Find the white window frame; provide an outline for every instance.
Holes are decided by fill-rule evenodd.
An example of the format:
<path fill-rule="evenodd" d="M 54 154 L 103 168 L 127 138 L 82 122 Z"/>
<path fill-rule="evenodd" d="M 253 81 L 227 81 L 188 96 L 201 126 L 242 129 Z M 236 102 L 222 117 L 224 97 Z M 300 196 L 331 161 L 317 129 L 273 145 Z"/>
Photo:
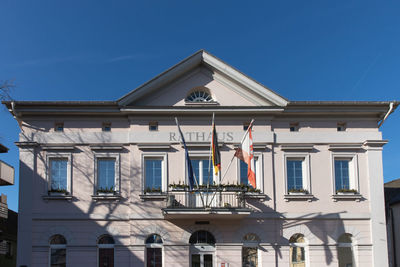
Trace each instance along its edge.
<path fill-rule="evenodd" d="M 283 164 L 284 168 L 284 182 L 285 186 L 284 189 L 285 196 L 289 194 L 288 190 L 287 161 L 290 160 L 302 160 L 302 169 L 303 189 L 307 190 L 308 194 L 312 194 L 311 180 L 310 159 L 310 154 L 308 153 L 285 153 L 284 156 L 284 160 Z"/>
<path fill-rule="evenodd" d="M 348 160 L 349 162 L 349 189 L 353 189 L 357 190 L 358 193 L 360 193 L 359 182 L 358 161 L 358 157 L 357 153 L 336 152 L 332 152 L 331 155 L 331 170 L 332 180 L 331 178 L 332 184 L 332 194 L 336 196 L 336 187 L 335 166 L 335 161 L 336 159 L 341 160 Z"/>
<path fill-rule="evenodd" d="M 46 196 L 51 189 L 51 168 L 50 161 L 53 159 L 67 159 L 67 189 L 66 189 L 69 194 L 72 195 L 72 153 L 58 153 L 54 152 L 56 153 L 47 153 L 46 158 L 46 179 L 47 183 L 46 188 Z"/>
<path fill-rule="evenodd" d="M 97 194 L 98 186 L 98 159 L 115 159 L 115 169 L 114 186 L 115 184 L 114 192 L 119 195 L 120 191 L 120 154 L 118 153 L 95 153 L 94 160 L 94 192 L 95 196 Z"/>
<path fill-rule="evenodd" d="M 141 162 L 142 170 L 142 192 L 146 191 L 145 190 L 145 181 L 146 177 L 145 168 L 145 160 L 148 159 L 161 159 L 162 163 L 161 165 L 162 169 L 161 186 L 161 192 L 165 192 L 167 191 L 168 183 L 168 153 L 166 152 L 161 153 L 159 152 L 145 152 L 147 153 L 142 153 L 142 158 Z"/>
<path fill-rule="evenodd" d="M 264 163 L 263 154 L 261 153 L 254 153 L 254 160 L 256 172 L 256 189 L 262 190 L 260 191 L 263 192 L 264 172 L 264 166 L 263 161 Z M 236 182 L 240 184 L 240 161 L 241 161 L 238 157 L 236 161 L 237 169 L 237 178 Z"/>
<path fill-rule="evenodd" d="M 213 179 L 213 184 L 214 182 L 217 186 L 220 182 L 220 176 L 221 172 L 220 171 L 218 175 L 215 175 L 214 169 L 212 163 L 212 158 L 210 158 L 210 155 L 204 152 L 200 153 L 194 153 L 189 152 L 189 154 L 191 161 L 196 160 L 211 160 L 210 171 L 212 173 Z M 188 177 L 187 169 L 186 158 L 184 159 L 185 165 L 184 172 L 185 172 L 184 176 L 185 178 L 185 182 L 187 185 L 189 184 Z M 199 184 L 200 185 L 202 185 L 202 178 L 200 181 L 200 177 L 195 177 L 195 178 Z M 195 181 L 194 187 L 197 187 L 196 183 Z M 201 171 L 202 173 L 202 167 L 199 172 Z"/>
<path fill-rule="evenodd" d="M 144 266 L 146 267 L 147 265 L 147 248 L 161 248 L 162 256 L 162 266 L 165 266 L 164 262 L 165 256 L 164 258 L 164 240 L 161 238 L 163 242 L 163 243 L 159 244 L 160 243 L 155 243 L 145 244 L 145 249 Z M 146 239 L 151 235 L 148 235 L 145 240 L 146 242 Z"/>

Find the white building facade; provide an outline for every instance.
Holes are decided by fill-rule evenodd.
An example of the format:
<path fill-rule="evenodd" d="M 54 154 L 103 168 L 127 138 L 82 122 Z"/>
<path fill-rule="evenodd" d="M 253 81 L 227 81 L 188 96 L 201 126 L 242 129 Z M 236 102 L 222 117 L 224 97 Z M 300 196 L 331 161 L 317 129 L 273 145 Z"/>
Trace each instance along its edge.
<path fill-rule="evenodd" d="M 17 144 L 20 149 L 20 183 L 18 249 L 18 266 L 145 266 L 240 267 L 299 266 L 388 267 L 383 187 L 382 148 L 388 141 L 383 140 L 378 124 L 397 107 L 398 103 L 380 102 L 303 102 L 289 101 L 206 52 L 199 51 L 116 101 L 94 102 L 4 102 L 20 123 L 21 133 Z M 247 166 L 234 157 L 231 167 L 227 168 L 251 119 L 255 119 L 253 135 L 256 176 L 256 189 L 246 184 Z M 214 112 L 221 154 L 222 175 L 209 174 L 211 119 Z M 175 117 L 179 119 L 200 189 L 188 190 L 184 150 L 175 123 Z"/>

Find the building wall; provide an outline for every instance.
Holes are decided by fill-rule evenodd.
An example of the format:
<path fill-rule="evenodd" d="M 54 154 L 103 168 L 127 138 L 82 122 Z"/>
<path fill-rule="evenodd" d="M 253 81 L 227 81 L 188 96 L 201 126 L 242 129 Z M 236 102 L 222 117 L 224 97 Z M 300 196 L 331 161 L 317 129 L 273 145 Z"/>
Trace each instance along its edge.
<path fill-rule="evenodd" d="M 191 219 L 164 220 L 161 208 L 165 207 L 165 201 L 143 201 L 140 196 L 142 192 L 142 154 L 167 153 L 168 169 L 168 183 L 184 181 L 184 152 L 179 142 L 168 140 L 170 132 L 176 132 L 176 127 L 170 117 L 148 117 L 144 116 L 127 119 L 101 118 L 63 118 L 65 128 L 63 133 L 53 132 L 54 123 L 58 118 L 47 117 L 42 119 L 27 120 L 20 141 L 35 141 L 42 145 L 31 147 L 21 147 L 21 174 L 22 179 L 20 195 L 20 230 L 28 234 L 20 236 L 21 250 L 24 256 L 18 264 L 32 266 L 48 266 L 49 238 L 55 234 L 63 234 L 67 240 L 68 266 L 97 266 L 97 238 L 107 232 L 115 238 L 115 266 L 143 266 L 145 259 L 145 238 L 152 233 L 160 234 L 164 242 L 164 266 L 189 266 L 189 236 L 197 229 L 207 230 L 215 235 L 217 242 L 215 255 L 216 263 L 228 262 L 230 267 L 241 266 L 242 237 L 249 232 L 259 235 L 260 266 L 289 266 L 289 239 L 293 234 L 302 233 L 307 241 L 307 261 L 312 262 L 311 266 L 338 266 L 337 241 L 341 234 L 348 233 L 354 237 L 353 249 L 358 266 L 386 266 L 374 263 L 375 236 L 372 231 L 374 215 L 370 205 L 375 196 L 371 195 L 371 170 L 375 167 L 368 157 L 368 146 L 339 152 L 357 154 L 359 192 L 363 197 L 359 200 L 332 200 L 334 189 L 332 169 L 332 152 L 330 145 L 340 143 L 362 143 L 367 140 L 381 139 L 381 135 L 372 121 L 349 121 L 347 132 L 336 132 L 336 126 L 341 117 L 320 120 L 305 118 L 295 120 L 301 121 L 299 132 L 288 132 L 290 119 L 274 119 L 257 117 L 254 129 L 254 141 L 263 144 L 264 148 L 256 148 L 256 154 L 262 156 L 263 166 L 263 191 L 268 197 L 264 200 L 249 200 L 253 213 L 244 219 L 219 219 L 195 217 Z M 88 144 L 113 143 L 123 144 L 122 149 L 109 152 L 120 154 L 121 191 L 122 198 L 117 201 L 96 201 L 91 197 L 94 193 L 94 155 L 99 151 L 94 151 Z M 72 200 L 46 200 L 42 197 L 47 194 L 46 156 L 51 153 L 72 153 Z M 310 175 L 312 200 L 286 201 L 284 156 L 293 153 L 307 154 L 310 159 Z M 240 142 L 243 131 L 242 122 L 248 121 L 248 117 L 221 116 L 217 118 L 217 132 L 232 132 L 232 140 L 227 136 L 221 154 L 223 168 L 228 165 L 233 153 L 234 145 Z M 180 119 L 183 132 L 209 132 L 210 118 L 188 116 Z M 287 151 L 281 146 L 285 144 L 305 144 L 314 143 L 311 151 Z M 70 143 L 75 145 L 73 151 L 45 149 L 44 144 Z M 143 143 L 170 143 L 170 149 L 142 149 L 138 140 L 144 140 Z M 224 183 L 237 182 L 238 161 L 234 160 Z M 158 133 L 148 132 L 148 121 L 159 121 Z M 100 130 L 103 121 L 112 121 L 112 131 L 108 134 Z M 208 220 L 211 224 L 203 226 L 193 224 L 198 220 Z M 209 148 L 205 146 L 197 150 L 208 156 Z"/>

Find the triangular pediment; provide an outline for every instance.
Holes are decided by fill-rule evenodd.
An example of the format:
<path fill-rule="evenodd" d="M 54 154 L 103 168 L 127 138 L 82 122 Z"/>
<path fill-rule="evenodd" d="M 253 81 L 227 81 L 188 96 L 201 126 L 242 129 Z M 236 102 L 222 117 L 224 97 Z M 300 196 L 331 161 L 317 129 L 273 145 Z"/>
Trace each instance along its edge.
<path fill-rule="evenodd" d="M 193 104 L 186 98 L 195 92 L 206 92 L 213 100 L 206 104 L 212 105 L 227 106 L 286 106 L 289 101 L 268 88 L 258 83 L 222 61 L 203 50 L 201 50 L 172 67 L 129 93 L 118 100 L 119 106 L 183 106 Z"/>

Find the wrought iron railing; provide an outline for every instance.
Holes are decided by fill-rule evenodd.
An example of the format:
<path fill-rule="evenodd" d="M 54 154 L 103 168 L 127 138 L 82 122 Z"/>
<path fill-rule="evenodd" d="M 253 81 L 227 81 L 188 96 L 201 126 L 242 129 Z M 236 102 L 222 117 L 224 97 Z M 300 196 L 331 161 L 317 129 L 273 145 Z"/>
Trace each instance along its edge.
<path fill-rule="evenodd" d="M 203 190 L 201 191 L 169 191 L 167 194 L 167 208 L 185 209 L 186 208 L 223 208 L 227 209 L 236 208 L 246 208 L 246 200 L 244 196 L 244 192 L 211 191 Z"/>

